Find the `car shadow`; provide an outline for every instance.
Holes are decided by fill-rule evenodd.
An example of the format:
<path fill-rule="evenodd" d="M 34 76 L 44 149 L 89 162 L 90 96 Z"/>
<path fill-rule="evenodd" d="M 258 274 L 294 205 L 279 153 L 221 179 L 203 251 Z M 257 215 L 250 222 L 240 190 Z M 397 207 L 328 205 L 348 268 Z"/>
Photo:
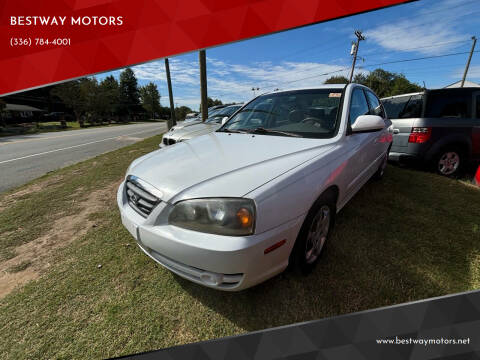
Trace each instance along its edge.
<path fill-rule="evenodd" d="M 454 180 L 431 174 L 390 166 L 382 182 L 370 181 L 338 215 L 335 230 L 321 259 L 311 274 L 304 276 L 289 270 L 255 287 L 236 293 L 218 291 L 195 284 L 176 276 L 177 281 L 188 294 L 246 331 L 251 331 L 396 304 L 473 289 L 480 288 L 480 217 L 480 191 Z"/>
<path fill-rule="evenodd" d="M 416 162 L 407 163 L 389 162 L 389 164 L 395 167 L 431 173 L 441 177 L 432 167 L 425 164 L 420 163 Z M 480 162 L 476 162 L 472 161 L 465 165 L 460 175 L 454 178 L 467 181 L 472 181 L 480 164 Z"/>

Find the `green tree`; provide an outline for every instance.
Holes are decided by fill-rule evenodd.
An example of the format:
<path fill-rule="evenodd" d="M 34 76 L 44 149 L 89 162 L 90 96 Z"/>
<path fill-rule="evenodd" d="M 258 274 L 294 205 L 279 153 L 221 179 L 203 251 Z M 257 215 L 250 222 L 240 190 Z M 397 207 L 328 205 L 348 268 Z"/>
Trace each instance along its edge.
<path fill-rule="evenodd" d="M 394 78 L 391 96 L 396 95 L 402 94 L 422 91 L 424 87 L 422 87 L 417 84 L 413 83 L 406 79 L 406 77 L 402 74 Z"/>
<path fill-rule="evenodd" d="M 102 115 L 105 109 L 105 99 L 100 92 L 99 84 L 96 78 L 92 77 L 93 78 L 84 78 L 79 81 L 79 85 L 81 94 L 84 101 L 84 110 L 87 121 L 93 124 L 101 122 Z"/>
<path fill-rule="evenodd" d="M 119 84 L 117 80 L 112 76 L 107 76 L 100 84 L 99 89 L 100 95 L 103 100 L 103 104 L 104 108 L 102 108 L 103 115 L 107 117 L 109 122 L 111 121 L 112 117 L 118 114 L 119 110 Z"/>
<path fill-rule="evenodd" d="M 387 71 L 379 68 L 367 74 L 362 73 L 358 74 L 354 77 L 354 82 L 362 84 L 370 88 L 380 97 L 384 97 L 402 94 L 412 92 L 422 91 L 423 88 L 417 84 L 410 82 L 404 75 Z"/>
<path fill-rule="evenodd" d="M 222 101 L 218 99 L 213 99 L 209 97 L 207 97 L 207 103 L 208 107 L 219 105 L 223 105 Z"/>
<path fill-rule="evenodd" d="M 147 85 L 140 87 L 139 91 L 142 105 L 145 110 L 151 115 L 154 120 L 155 118 L 155 113 L 160 113 L 160 99 L 161 97 L 157 87 L 154 83 L 150 82 Z"/>
<path fill-rule="evenodd" d="M 73 111 L 75 119 L 79 122 L 80 126 L 83 127 L 83 121 L 82 116 L 86 108 L 86 100 L 84 94 L 80 86 L 80 80 L 73 80 L 53 87 L 50 93 L 54 96 L 58 97 L 65 105 Z"/>
<path fill-rule="evenodd" d="M 212 99 L 211 97 L 207 97 L 207 108 L 209 108 L 213 106 L 219 105 L 223 105 L 222 101 L 218 99 Z M 202 111 L 201 108 L 201 103 L 200 106 L 200 112 Z"/>
<path fill-rule="evenodd" d="M 336 76 L 332 76 L 326 80 L 325 80 L 324 84 L 346 84 L 348 83 L 348 79 L 344 76 L 338 75 Z"/>
<path fill-rule="evenodd" d="M 131 119 L 133 114 L 140 104 L 140 98 L 137 80 L 134 73 L 130 68 L 126 68 L 120 75 L 119 94 L 119 110 L 122 115 L 127 115 Z"/>
<path fill-rule="evenodd" d="M 193 111 L 192 110 L 192 109 L 186 106 L 175 107 L 175 116 L 177 120 L 177 121 L 184 120 L 187 114 Z"/>

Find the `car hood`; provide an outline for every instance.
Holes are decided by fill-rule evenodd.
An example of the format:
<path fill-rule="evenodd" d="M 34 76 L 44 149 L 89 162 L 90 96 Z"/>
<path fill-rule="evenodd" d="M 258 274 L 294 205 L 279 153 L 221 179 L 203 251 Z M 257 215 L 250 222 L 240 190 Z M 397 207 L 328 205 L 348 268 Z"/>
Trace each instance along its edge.
<path fill-rule="evenodd" d="M 153 152 L 135 160 L 129 168 L 126 175 L 134 175 L 150 184 L 162 192 L 162 200 L 173 203 L 187 198 L 210 197 L 242 197 L 258 187 L 309 160 L 320 155 L 333 147 L 333 139 L 311 139 L 277 136 L 225 133 L 214 132 L 207 135 L 194 138 Z"/>
<path fill-rule="evenodd" d="M 190 121 L 184 121 L 172 127 L 168 133 L 175 133 L 175 131 L 188 127 L 190 127 L 194 125 L 196 125 L 202 122 L 201 120 L 194 120 Z"/>
<path fill-rule="evenodd" d="M 185 127 L 176 131 L 171 135 L 169 137 L 178 141 L 180 140 L 187 139 L 209 133 L 215 131 L 221 127 L 221 124 L 215 123 L 198 123 L 192 126 Z"/>

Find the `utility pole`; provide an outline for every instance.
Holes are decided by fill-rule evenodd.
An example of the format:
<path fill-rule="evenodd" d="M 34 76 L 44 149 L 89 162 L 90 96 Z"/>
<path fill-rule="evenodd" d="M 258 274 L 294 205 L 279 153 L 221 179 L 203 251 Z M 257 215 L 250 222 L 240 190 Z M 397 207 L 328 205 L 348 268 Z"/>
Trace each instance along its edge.
<path fill-rule="evenodd" d="M 176 119 L 174 105 L 172 89 L 170 73 L 169 65 L 169 61 L 168 58 L 165 58 L 165 67 L 167 79 L 169 97 L 170 105 L 171 116 L 169 121 L 167 123 L 168 129 L 176 125 Z"/>
<path fill-rule="evenodd" d="M 208 115 L 207 85 L 206 68 L 206 55 L 205 50 L 200 50 L 199 53 L 200 76 L 201 98 L 201 104 L 202 120 L 203 122 L 207 119 Z"/>
<path fill-rule="evenodd" d="M 476 44 L 477 39 L 476 38 L 475 36 L 472 36 L 473 43 L 472 46 L 468 60 L 466 66 L 462 80 L 461 85 L 461 87 L 464 87 L 464 85 L 469 68 L 471 60 Z"/>
<path fill-rule="evenodd" d="M 353 59 L 351 71 L 349 79 L 349 83 L 353 82 L 352 81 L 353 76 L 356 62 L 358 51 L 360 41 L 367 39 L 363 36 L 361 31 L 357 30 L 356 29 L 355 34 L 357 38 L 356 43 L 353 44 L 353 54 L 354 58 Z"/>

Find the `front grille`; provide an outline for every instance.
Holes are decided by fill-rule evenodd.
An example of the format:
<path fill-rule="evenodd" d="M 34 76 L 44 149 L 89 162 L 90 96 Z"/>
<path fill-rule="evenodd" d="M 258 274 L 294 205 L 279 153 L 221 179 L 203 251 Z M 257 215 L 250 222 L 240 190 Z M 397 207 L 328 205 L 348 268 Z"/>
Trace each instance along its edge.
<path fill-rule="evenodd" d="M 164 137 L 163 140 L 164 145 L 172 145 L 176 143 L 176 140 L 174 139 Z"/>
<path fill-rule="evenodd" d="M 136 181 L 130 178 L 126 182 L 126 193 L 129 205 L 139 214 L 146 218 L 160 201 L 158 198 L 147 191 Z"/>

